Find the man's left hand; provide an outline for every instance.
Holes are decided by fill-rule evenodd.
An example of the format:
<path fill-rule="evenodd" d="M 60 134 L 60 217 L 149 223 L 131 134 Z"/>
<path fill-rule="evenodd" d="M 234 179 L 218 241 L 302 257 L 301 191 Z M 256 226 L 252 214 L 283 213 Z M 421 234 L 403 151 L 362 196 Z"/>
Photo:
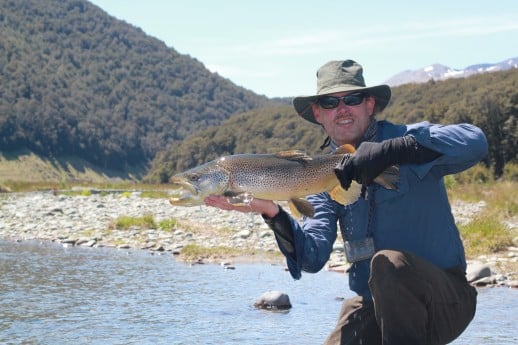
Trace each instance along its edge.
<path fill-rule="evenodd" d="M 384 143 L 370 142 L 363 142 L 354 154 L 350 155 L 345 155 L 341 162 L 334 169 L 335 173 L 341 184 L 345 189 L 349 189 L 352 179 L 364 185 L 368 185 L 372 183 L 375 178 L 380 175 L 383 171 L 393 164 L 384 153 Z"/>

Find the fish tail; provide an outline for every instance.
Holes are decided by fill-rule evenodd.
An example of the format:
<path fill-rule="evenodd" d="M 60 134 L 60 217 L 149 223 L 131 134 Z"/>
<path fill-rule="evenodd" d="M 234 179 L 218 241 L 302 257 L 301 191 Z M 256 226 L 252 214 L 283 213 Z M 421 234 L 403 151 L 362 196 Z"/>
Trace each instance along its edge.
<path fill-rule="evenodd" d="M 340 146 L 332 153 L 335 154 L 351 154 L 355 152 L 355 147 L 349 144 L 345 144 Z"/>
<path fill-rule="evenodd" d="M 361 194 L 362 185 L 357 182 L 353 180 L 350 186 L 346 191 L 338 182 L 333 189 L 329 191 L 331 198 L 335 201 L 343 205 L 348 205 L 353 203 L 358 200 Z"/>

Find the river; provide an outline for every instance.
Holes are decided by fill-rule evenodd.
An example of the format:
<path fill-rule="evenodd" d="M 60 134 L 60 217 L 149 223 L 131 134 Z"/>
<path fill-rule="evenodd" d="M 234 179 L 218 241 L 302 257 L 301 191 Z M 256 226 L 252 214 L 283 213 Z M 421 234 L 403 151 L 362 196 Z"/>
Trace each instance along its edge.
<path fill-rule="evenodd" d="M 353 296 L 346 288 L 346 275 L 324 271 L 314 274 L 305 274 L 301 280 L 295 282 L 282 266 L 266 264 L 236 264 L 234 269 L 227 269 L 215 264 L 192 265 L 177 262 L 171 254 L 155 254 L 142 250 L 119 250 L 107 248 L 66 247 L 56 243 L 33 241 L 0 241 L 0 344 L 248 344 L 300 344 L 321 344 L 334 326 L 341 304 L 340 298 Z M 494 344 L 518 344 L 518 291 L 505 288 L 486 288 L 479 290 L 479 303 L 476 317 L 464 334 L 453 343 L 459 345 Z M 287 312 L 274 312 L 255 309 L 252 305 L 260 295 L 268 290 L 281 290 L 289 295 L 293 308 Z"/>

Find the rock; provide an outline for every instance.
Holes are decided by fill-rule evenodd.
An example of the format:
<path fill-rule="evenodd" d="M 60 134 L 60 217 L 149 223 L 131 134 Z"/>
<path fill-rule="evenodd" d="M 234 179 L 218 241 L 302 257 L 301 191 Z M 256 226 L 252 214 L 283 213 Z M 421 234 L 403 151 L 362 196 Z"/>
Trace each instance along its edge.
<path fill-rule="evenodd" d="M 10 188 L 6 186 L 0 185 L 0 193 L 11 193 L 11 189 Z"/>
<path fill-rule="evenodd" d="M 261 309 L 267 309 L 286 310 L 291 308 L 292 306 L 288 295 L 284 293 L 277 291 L 269 291 L 264 293 L 258 298 L 254 304 L 254 307 Z"/>
<path fill-rule="evenodd" d="M 346 263 L 344 264 L 340 263 L 336 263 L 334 264 L 329 264 L 326 268 L 328 271 L 340 273 L 347 273 L 350 267 L 350 265 Z"/>
<path fill-rule="evenodd" d="M 482 287 L 480 286 L 485 286 L 492 285 L 496 284 L 496 280 L 494 277 L 490 276 L 488 277 L 486 277 L 479 279 L 470 282 L 472 285 Z"/>
<path fill-rule="evenodd" d="M 251 231 L 246 229 L 241 231 L 236 234 L 236 238 L 246 239 L 251 236 Z"/>
<path fill-rule="evenodd" d="M 87 241 L 81 244 L 81 246 L 92 247 L 98 242 L 94 239 Z"/>
<path fill-rule="evenodd" d="M 467 270 L 466 279 L 467 277 L 468 282 L 472 283 L 473 282 L 478 281 L 484 278 L 490 277 L 492 273 L 490 268 L 489 265 L 479 262 L 475 262 L 468 265 Z"/>
<path fill-rule="evenodd" d="M 222 262 L 221 265 L 224 269 L 229 270 L 235 270 L 235 266 L 234 266 L 229 262 Z"/>
<path fill-rule="evenodd" d="M 272 231 L 270 230 L 265 230 L 267 231 L 262 231 L 259 235 L 260 238 L 263 239 L 267 238 L 272 237 Z"/>
<path fill-rule="evenodd" d="M 73 238 L 66 238 L 61 240 L 61 243 L 66 244 L 75 245 L 75 244 L 77 241 L 77 239 Z"/>

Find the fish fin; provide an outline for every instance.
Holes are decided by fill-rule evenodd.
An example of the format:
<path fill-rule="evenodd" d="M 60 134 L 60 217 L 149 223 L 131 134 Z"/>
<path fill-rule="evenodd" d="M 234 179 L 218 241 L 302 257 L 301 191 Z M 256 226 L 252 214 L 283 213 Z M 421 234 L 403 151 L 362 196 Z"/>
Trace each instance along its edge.
<path fill-rule="evenodd" d="M 297 209 L 295 205 L 290 201 L 288 201 L 288 205 L 291 213 L 295 219 L 299 219 L 303 216 L 302 215 Z"/>
<path fill-rule="evenodd" d="M 296 150 L 288 150 L 286 151 L 281 151 L 274 154 L 277 158 L 286 159 L 286 160 L 303 162 L 307 161 L 312 160 L 312 157 L 308 156 L 304 151 Z"/>
<path fill-rule="evenodd" d="M 312 218 L 314 215 L 314 209 L 310 202 L 305 199 L 299 198 L 293 198 L 288 201 L 288 204 L 292 213 L 295 218 L 301 218 L 302 215 Z"/>
<path fill-rule="evenodd" d="M 350 154 L 355 152 L 355 148 L 351 145 L 349 144 L 345 144 L 340 146 L 332 153 L 335 154 Z"/>
<path fill-rule="evenodd" d="M 397 183 L 398 185 L 399 179 L 399 167 L 397 166 L 391 166 L 384 171 L 377 177 L 373 181 L 388 189 L 394 190 L 398 190 Z"/>
<path fill-rule="evenodd" d="M 223 196 L 228 197 L 235 197 L 240 195 L 242 193 L 238 193 L 230 190 L 227 190 L 222 193 Z"/>
<path fill-rule="evenodd" d="M 361 192 L 362 186 L 358 182 L 352 181 L 351 185 L 347 191 L 338 183 L 329 193 L 332 199 L 337 202 L 343 205 L 348 205 L 353 203 L 359 199 Z"/>

